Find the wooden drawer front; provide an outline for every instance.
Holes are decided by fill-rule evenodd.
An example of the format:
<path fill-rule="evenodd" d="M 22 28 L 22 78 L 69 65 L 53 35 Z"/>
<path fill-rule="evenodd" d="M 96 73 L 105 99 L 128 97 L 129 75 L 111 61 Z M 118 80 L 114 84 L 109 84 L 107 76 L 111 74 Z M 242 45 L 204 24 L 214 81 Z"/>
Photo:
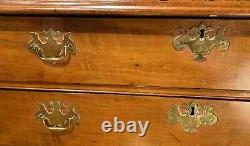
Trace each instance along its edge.
<path fill-rule="evenodd" d="M 0 145 L 31 146 L 77 146 L 118 146 L 139 145 L 143 146 L 168 145 L 183 145 L 187 146 L 200 145 L 205 146 L 248 145 L 250 142 L 250 125 L 248 116 L 250 109 L 249 102 L 203 100 L 191 100 L 204 105 L 210 105 L 215 107 L 215 113 L 218 117 L 218 123 L 211 127 L 204 125 L 199 128 L 197 134 L 187 134 L 179 124 L 171 125 L 167 124 L 166 116 L 169 111 L 172 104 L 182 105 L 184 103 L 188 103 L 191 99 L 164 98 L 158 97 L 127 96 L 119 95 L 72 94 L 28 92 L 0 91 L 0 101 Z M 38 109 L 38 103 L 45 103 L 57 99 L 66 104 L 77 105 L 80 116 L 80 125 L 75 127 L 72 133 L 57 135 L 45 128 L 41 122 L 34 117 Z M 104 133 L 101 129 L 101 123 L 108 120 L 113 123 L 114 117 L 118 117 L 118 119 L 126 122 L 131 121 L 150 121 L 149 127 L 144 137 L 139 137 L 139 133 Z"/>
<path fill-rule="evenodd" d="M 250 69 L 250 52 L 248 48 L 250 45 L 250 20 L 191 19 L 141 18 L 73 18 L 17 17 L 0 17 L 0 52 L 1 64 L 0 81 L 7 83 L 20 83 L 55 84 L 65 84 L 69 85 L 76 84 L 128 85 L 143 86 L 205 88 L 221 89 L 250 90 L 250 79 L 249 75 Z M 230 48 L 224 52 L 220 52 L 215 49 L 207 56 L 207 61 L 201 62 L 193 61 L 193 56 L 188 49 L 181 51 L 176 51 L 172 45 L 172 41 L 175 35 L 178 34 L 177 28 L 181 26 L 188 28 L 192 26 L 197 26 L 201 21 L 207 25 L 224 26 L 228 29 L 225 34 L 230 42 Z M 31 39 L 30 32 L 39 32 L 47 29 L 50 28 L 64 32 L 71 32 L 71 37 L 78 48 L 75 56 L 71 56 L 71 61 L 66 66 L 53 66 L 45 64 L 35 55 L 30 52 L 27 48 L 28 43 Z"/>

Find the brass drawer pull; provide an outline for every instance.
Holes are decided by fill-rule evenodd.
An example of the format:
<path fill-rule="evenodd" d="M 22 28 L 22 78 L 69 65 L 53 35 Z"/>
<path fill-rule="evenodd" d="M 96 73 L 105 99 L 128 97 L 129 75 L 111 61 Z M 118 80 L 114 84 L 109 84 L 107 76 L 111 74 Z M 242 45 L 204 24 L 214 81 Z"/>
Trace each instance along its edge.
<path fill-rule="evenodd" d="M 192 27 L 192 28 L 188 30 L 187 29 L 183 29 L 179 32 L 181 33 L 173 39 L 173 44 L 174 48 L 178 51 L 180 51 L 186 48 L 189 48 L 194 57 L 194 60 L 197 61 L 201 62 L 206 60 L 207 59 L 203 56 L 209 54 L 213 48 L 217 48 L 218 50 L 225 51 L 228 49 L 230 44 L 228 39 L 224 36 L 225 28 L 221 27 L 221 28 L 216 29 L 213 27 L 207 27 L 204 23 L 200 23 L 200 25 L 196 27 Z"/>
<path fill-rule="evenodd" d="M 32 39 L 28 44 L 28 46 L 29 50 L 38 56 L 41 60 L 45 62 L 45 63 L 52 64 L 64 63 L 69 61 L 71 57 L 72 54 L 73 56 L 76 52 L 76 47 L 73 41 L 71 40 L 69 31 L 66 33 L 62 33 L 58 31 L 54 31 L 53 29 L 49 29 L 48 31 L 38 32 L 40 33 L 35 32 L 31 32 Z"/>
<path fill-rule="evenodd" d="M 189 133 L 194 133 L 198 131 L 196 130 L 202 126 L 200 125 L 207 125 L 211 126 L 217 123 L 218 119 L 214 112 L 214 107 L 210 106 L 204 106 L 191 102 L 188 104 L 183 104 L 181 109 L 178 105 L 172 105 L 171 108 L 170 112 L 168 114 L 167 119 L 169 124 L 173 124 L 178 123 L 183 127 L 185 131 Z"/>
<path fill-rule="evenodd" d="M 36 118 L 37 118 L 42 121 L 43 125 L 48 129 L 52 131 L 59 132 L 72 131 L 76 124 L 78 125 L 80 120 L 80 117 L 76 110 L 76 108 L 71 106 L 67 106 L 62 103 L 59 101 L 56 101 L 52 102 L 48 102 L 50 103 L 46 105 L 41 103 L 38 111 L 36 114 Z"/>

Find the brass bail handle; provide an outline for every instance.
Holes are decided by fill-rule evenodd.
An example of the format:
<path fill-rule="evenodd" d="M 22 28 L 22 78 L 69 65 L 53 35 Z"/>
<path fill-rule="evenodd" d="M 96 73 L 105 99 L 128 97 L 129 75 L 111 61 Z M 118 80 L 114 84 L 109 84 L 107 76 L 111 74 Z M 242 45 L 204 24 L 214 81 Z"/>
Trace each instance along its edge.
<path fill-rule="evenodd" d="M 40 104 L 39 110 L 37 112 L 35 116 L 38 119 L 42 122 L 45 127 L 51 131 L 56 132 L 68 132 L 73 130 L 75 126 L 79 124 L 80 120 L 80 116 L 76 110 L 76 107 L 71 106 L 67 106 L 61 102 L 59 101 L 52 101 L 47 104 Z"/>
<path fill-rule="evenodd" d="M 64 63 L 70 60 L 71 56 L 75 54 L 77 48 L 73 41 L 71 40 L 70 36 L 70 32 L 63 33 L 59 31 L 55 31 L 51 28 L 47 30 L 49 31 L 37 32 L 31 32 L 31 37 L 33 38 L 29 41 L 28 45 L 28 49 L 37 56 L 44 62 L 50 64 L 55 64 Z"/>
<path fill-rule="evenodd" d="M 191 102 L 187 104 L 183 104 L 181 107 L 178 105 L 172 105 L 170 110 L 167 116 L 168 123 L 171 124 L 179 123 L 182 127 L 187 133 L 196 133 L 199 128 L 203 125 L 207 125 L 211 126 L 215 125 L 218 121 L 218 119 L 215 113 L 215 108 L 212 106 L 204 106 L 199 104 L 193 103 L 195 102 Z"/>
<path fill-rule="evenodd" d="M 212 50 L 213 49 L 217 49 L 221 51 L 225 51 L 229 49 L 230 44 L 229 40 L 225 37 L 224 33 L 226 29 L 222 27 L 215 29 L 214 27 L 210 27 L 206 26 L 202 21 L 198 26 L 193 27 L 189 29 L 183 28 L 180 31 L 179 35 L 175 36 L 173 40 L 173 46 L 175 50 L 180 51 L 186 48 L 190 50 L 194 57 L 194 60 L 199 62 L 206 61 L 205 55 L 208 55 Z"/>

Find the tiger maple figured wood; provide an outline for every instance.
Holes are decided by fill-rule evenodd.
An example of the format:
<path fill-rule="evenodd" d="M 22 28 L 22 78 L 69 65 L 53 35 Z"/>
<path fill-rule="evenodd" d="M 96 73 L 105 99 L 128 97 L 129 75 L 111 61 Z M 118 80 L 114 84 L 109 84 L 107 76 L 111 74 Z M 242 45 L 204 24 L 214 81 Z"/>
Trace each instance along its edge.
<path fill-rule="evenodd" d="M 170 98 L 138 96 L 129 96 L 98 94 L 64 94 L 52 92 L 48 93 L 30 92 L 6 91 L 1 90 L 0 93 L 1 100 L 0 105 L 0 145 L 21 146 L 80 146 L 115 146 L 142 145 L 140 146 L 154 145 L 195 146 L 193 145 L 212 146 L 224 146 L 228 145 L 232 146 L 247 145 L 250 143 L 250 124 L 248 116 L 250 109 L 249 102 L 209 100 L 203 100 Z M 170 109 L 170 105 L 175 104 L 181 105 L 190 101 L 194 101 L 201 104 L 214 106 L 216 114 L 219 119 L 218 123 L 212 127 L 203 125 L 196 134 L 186 134 L 179 124 L 171 125 L 167 124 L 166 116 Z M 55 99 L 59 100 L 65 104 L 77 106 L 78 111 L 81 117 L 79 126 L 75 127 L 74 131 L 65 135 L 60 135 L 54 134 L 44 127 L 42 123 L 34 117 L 41 102 L 46 103 Z M 132 134 L 124 133 L 103 133 L 100 126 L 103 121 L 108 120 L 112 121 L 114 116 L 118 116 L 119 119 L 124 121 L 135 120 L 150 121 L 150 125 L 146 135 L 140 138 L 137 133 Z"/>
<path fill-rule="evenodd" d="M 0 111 L 0 146 L 153 146 L 192 146 L 196 145 L 207 146 L 247 146 L 250 142 L 249 102 L 250 98 L 250 53 L 249 49 L 250 43 L 250 4 L 249 0 L 153 0 L 31 0 L 2 0 L 0 4 Z M 193 57 L 188 49 L 181 52 L 176 51 L 172 46 L 172 40 L 178 33 L 177 28 L 196 26 L 202 21 L 207 25 L 226 26 L 226 36 L 230 42 L 229 51 L 221 52 L 214 50 L 207 56 L 208 60 L 201 63 L 193 61 Z M 30 32 L 39 32 L 51 28 L 64 32 L 71 32 L 73 40 L 78 48 L 76 55 L 71 57 L 71 61 L 59 66 L 45 64 L 27 49 L 30 38 Z M 181 105 L 190 101 L 215 107 L 215 113 L 219 120 L 217 124 L 211 127 L 202 125 L 196 134 L 187 134 L 179 124 L 167 125 L 167 114 L 173 104 Z M 54 100 L 59 100 L 67 105 L 75 105 L 80 113 L 80 125 L 75 127 L 74 131 L 65 135 L 53 133 L 46 129 L 41 122 L 34 117 L 39 108 L 39 103 L 47 103 Z M 112 121 L 115 116 L 126 122 L 131 120 L 150 121 L 149 129 L 144 137 L 139 137 L 137 133 L 133 134 L 105 133 L 101 132 L 101 123 L 106 120 Z M 158 17 L 111 17 L 112 16 L 162 16 Z M 94 15 L 104 15 L 109 17 L 98 17 Z"/>
<path fill-rule="evenodd" d="M 250 11 L 250 2 L 247 0 L 206 0 L 121 0 L 123 1 L 117 0 L 52 0 L 54 1 L 46 0 L 2 0 L 0 6 L 0 14 L 10 15 L 11 14 L 19 15 L 22 14 L 38 14 L 61 15 L 115 15 L 138 16 L 178 16 L 219 17 L 249 17 Z"/>
<path fill-rule="evenodd" d="M 58 85 L 68 87 L 78 87 L 75 85 L 103 85 L 132 86 L 136 87 L 187 88 L 221 89 L 230 90 L 250 90 L 250 67 L 249 60 L 250 52 L 248 48 L 250 45 L 250 20 L 210 19 L 179 19 L 161 18 L 157 19 L 151 18 L 92 18 L 34 17 L 31 19 L 28 17 L 0 17 L 0 55 L 1 61 L 0 66 L 1 70 L 0 75 L 0 80 L 3 86 L 13 83 L 25 86 L 25 84 Z M 201 21 L 208 25 L 215 25 L 215 27 L 225 26 L 227 28 L 226 35 L 230 42 L 230 48 L 226 52 L 222 52 L 214 50 L 207 56 L 208 60 L 201 63 L 193 61 L 193 57 L 188 49 L 180 52 L 175 50 L 172 46 L 172 39 L 178 33 L 177 28 L 181 26 L 189 28 L 194 25 L 198 25 Z M 71 62 L 64 66 L 50 66 L 45 64 L 27 49 L 27 43 L 31 39 L 30 32 L 38 32 L 49 28 L 53 28 L 64 32 L 70 31 L 74 41 L 78 48 L 76 55 L 71 58 Z"/>

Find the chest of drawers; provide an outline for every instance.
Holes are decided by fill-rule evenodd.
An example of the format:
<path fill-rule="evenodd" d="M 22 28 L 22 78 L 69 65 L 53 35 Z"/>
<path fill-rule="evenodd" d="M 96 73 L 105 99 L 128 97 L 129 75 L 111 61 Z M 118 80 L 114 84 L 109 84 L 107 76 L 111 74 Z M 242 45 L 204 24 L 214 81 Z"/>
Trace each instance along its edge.
<path fill-rule="evenodd" d="M 223 0 L 207 1 L 189 0 L 149 1 L 85 1 L 81 0 L 55 1 L 10 0 L 1 2 L 0 7 L 0 117 L 0 146 L 136 146 L 250 146 L 250 121 L 248 117 L 250 110 L 249 100 L 250 94 L 250 52 L 248 48 L 250 44 L 250 3 L 246 1 Z M 105 132 L 102 127 L 104 121 L 114 121 L 114 117 L 125 122 L 137 121 L 150 122 L 144 135 L 140 137 L 139 126 L 132 132 Z"/>

